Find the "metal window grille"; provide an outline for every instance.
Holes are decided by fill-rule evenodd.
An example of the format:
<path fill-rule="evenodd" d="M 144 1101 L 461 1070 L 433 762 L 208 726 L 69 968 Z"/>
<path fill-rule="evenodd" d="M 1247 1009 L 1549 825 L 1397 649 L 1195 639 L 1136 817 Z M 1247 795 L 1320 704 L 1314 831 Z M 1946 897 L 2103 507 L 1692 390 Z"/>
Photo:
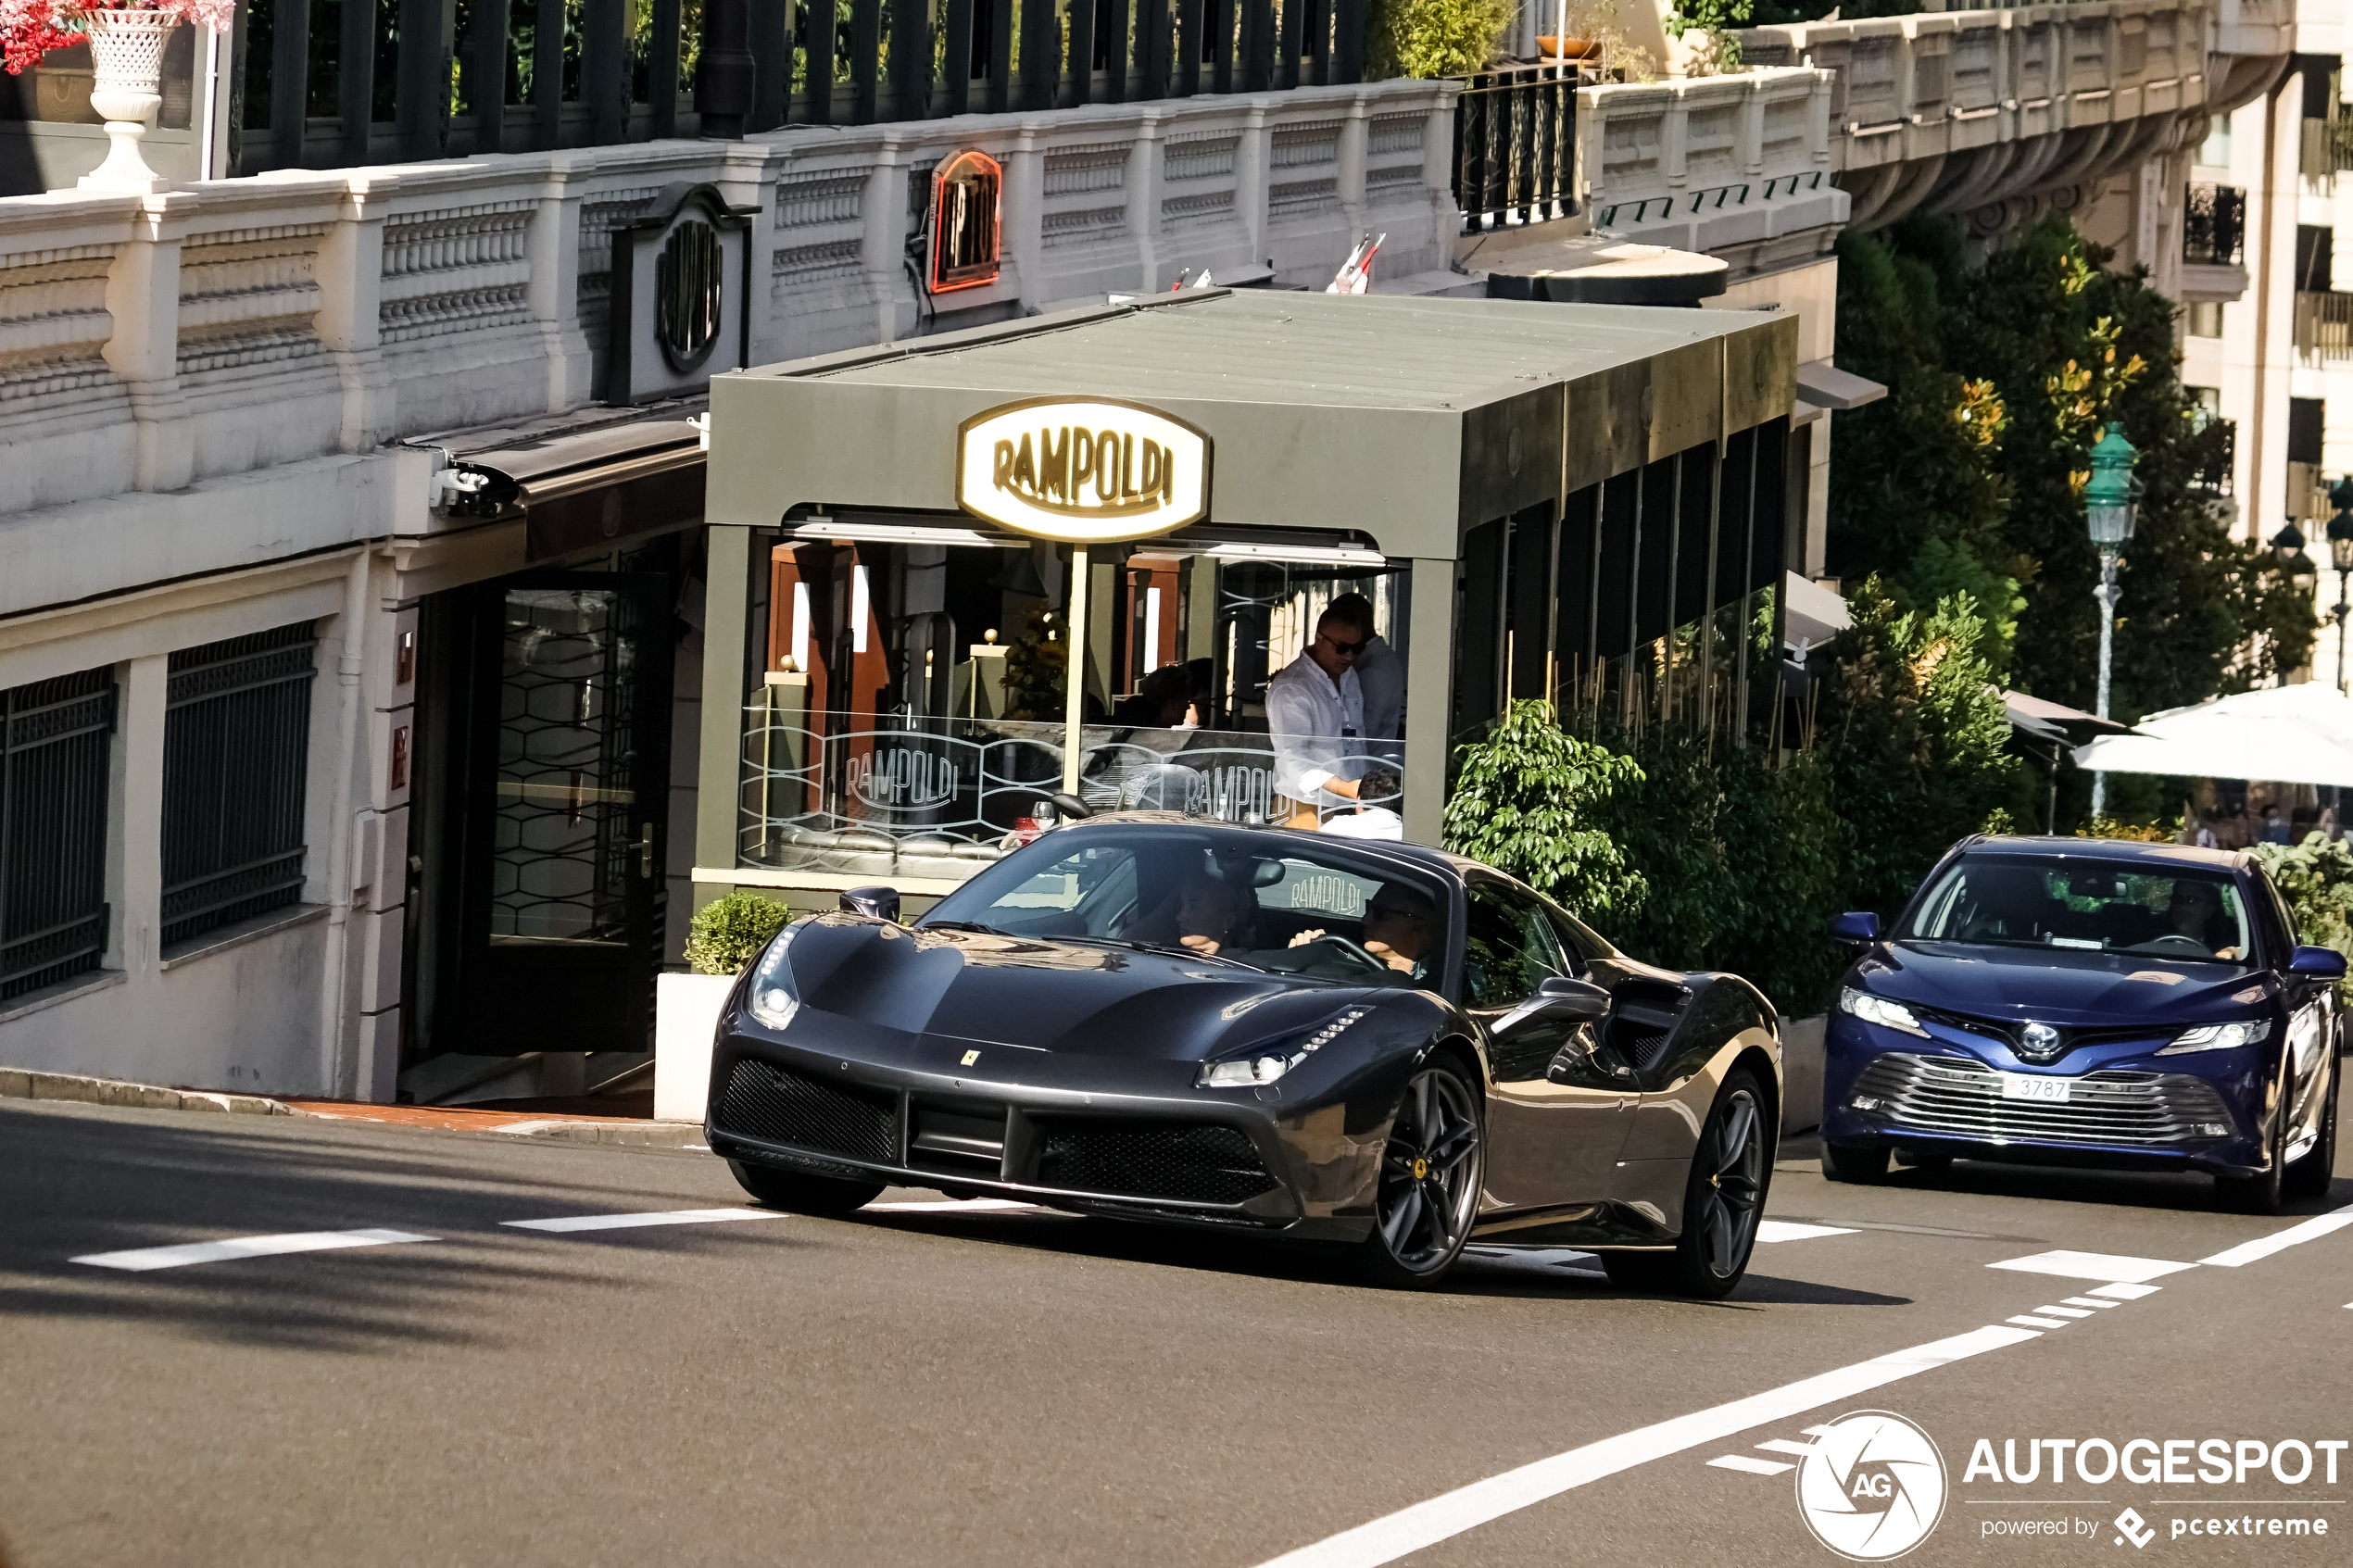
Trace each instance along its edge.
<path fill-rule="evenodd" d="M 303 883 L 306 780 L 315 634 L 308 621 L 174 652 L 170 659 L 164 761 L 162 942 L 168 945 L 299 901 Z"/>
<path fill-rule="evenodd" d="M 2187 190 L 2183 232 L 2184 263 L 2194 265 L 2232 266 L 2241 261 L 2246 221 L 2246 194 L 2243 188 L 2215 184 L 2190 184 Z"/>
<path fill-rule="evenodd" d="M 0 999 L 16 997 L 97 968 L 105 948 L 109 917 L 104 893 L 111 739 L 117 701 L 111 671 L 103 668 L 0 691 Z"/>

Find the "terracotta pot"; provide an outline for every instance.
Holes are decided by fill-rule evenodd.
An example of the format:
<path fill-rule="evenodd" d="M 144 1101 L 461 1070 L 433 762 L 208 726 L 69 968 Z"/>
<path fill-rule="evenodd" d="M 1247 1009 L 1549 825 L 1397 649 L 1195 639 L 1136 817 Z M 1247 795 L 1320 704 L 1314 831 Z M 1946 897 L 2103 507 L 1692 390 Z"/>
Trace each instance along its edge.
<path fill-rule="evenodd" d="M 148 194 L 167 188 L 168 183 L 145 164 L 139 143 L 160 106 L 160 66 L 165 42 L 180 19 L 159 11 L 102 9 L 85 12 L 94 73 L 91 105 L 104 119 L 111 144 L 107 158 L 96 170 L 79 181 L 81 188 Z"/>
<path fill-rule="evenodd" d="M 1540 55 L 1558 59 L 1574 59 L 1585 57 L 1592 52 L 1595 46 L 1592 41 L 1575 37 L 1561 38 L 1556 35 L 1540 35 L 1538 41 Z"/>

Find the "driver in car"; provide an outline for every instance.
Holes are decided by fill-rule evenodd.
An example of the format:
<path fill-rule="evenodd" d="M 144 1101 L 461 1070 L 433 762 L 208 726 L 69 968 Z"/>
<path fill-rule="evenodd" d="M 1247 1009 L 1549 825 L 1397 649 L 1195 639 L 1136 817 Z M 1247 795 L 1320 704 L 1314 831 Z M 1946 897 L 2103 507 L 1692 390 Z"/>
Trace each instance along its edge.
<path fill-rule="evenodd" d="M 1389 883 L 1368 899 L 1362 928 L 1364 949 L 1409 980 L 1417 984 L 1428 976 L 1425 960 L 1432 956 L 1439 934 L 1435 909 L 1425 895 L 1409 884 Z M 1289 945 L 1295 949 L 1324 938 L 1328 935 L 1323 928 L 1302 931 Z"/>
<path fill-rule="evenodd" d="M 2170 896 L 2167 917 L 2171 934 L 2186 937 L 2213 952 L 2216 958 L 2228 960 L 2238 957 L 2235 945 L 2218 947 L 2213 940 L 2215 921 L 2221 912 L 2218 889 L 2210 883 L 2185 879 L 2174 881 Z"/>

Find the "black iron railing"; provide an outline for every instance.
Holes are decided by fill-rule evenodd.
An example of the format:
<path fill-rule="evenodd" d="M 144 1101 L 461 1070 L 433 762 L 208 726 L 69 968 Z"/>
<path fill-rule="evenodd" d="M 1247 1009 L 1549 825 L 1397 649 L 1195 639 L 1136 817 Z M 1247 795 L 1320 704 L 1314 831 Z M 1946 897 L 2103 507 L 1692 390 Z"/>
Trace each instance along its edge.
<path fill-rule="evenodd" d="M 1471 77 L 1457 104 L 1454 190 L 1467 233 L 1567 216 L 1573 211 L 1576 94 L 1579 77 L 1574 64 L 1507 67 Z"/>
<path fill-rule="evenodd" d="M 2229 497 L 2233 493 L 2235 452 L 2235 420 L 2216 418 L 2208 420 L 2191 439 L 2190 451 L 2196 465 L 2189 479 L 2190 488 L 2196 494 L 2214 498 Z"/>
<path fill-rule="evenodd" d="M 2183 259 L 2190 265 L 2233 265 L 2241 261 L 2246 207 L 2246 193 L 2243 188 L 2215 184 L 2191 184 L 2187 188 L 2183 236 Z"/>
<path fill-rule="evenodd" d="M 326 6 L 319 0 L 256 0 L 238 10 L 237 173 L 623 143 L 699 133 L 695 97 L 703 0 L 455 0 L 454 6 Z M 749 48 L 755 62 L 744 130 L 759 132 L 788 123 L 855 124 L 1351 82 L 1363 79 L 1368 0 L 749 0 Z"/>
<path fill-rule="evenodd" d="M 105 892 L 110 742 L 116 706 L 112 671 L 102 668 L 0 691 L 0 998 L 13 997 L 97 968 L 107 944 L 108 919 Z"/>
<path fill-rule="evenodd" d="M 161 941 L 166 946 L 299 901 L 304 879 L 306 783 L 315 637 L 310 621 L 171 653 L 165 723 Z"/>

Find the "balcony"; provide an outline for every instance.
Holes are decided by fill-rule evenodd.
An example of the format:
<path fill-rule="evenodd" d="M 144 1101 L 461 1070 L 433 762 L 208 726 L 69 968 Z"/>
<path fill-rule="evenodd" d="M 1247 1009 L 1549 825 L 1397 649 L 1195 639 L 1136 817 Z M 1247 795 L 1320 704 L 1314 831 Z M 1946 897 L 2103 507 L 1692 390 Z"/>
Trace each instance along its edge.
<path fill-rule="evenodd" d="M 2300 362 L 2309 367 L 2342 365 L 2353 360 L 2353 293 L 2300 291 L 2296 294 L 2292 322 L 2293 343 Z"/>
<path fill-rule="evenodd" d="M 2246 209 L 2246 193 L 2243 188 L 2216 184 L 2193 184 L 2187 187 L 2183 236 L 2183 258 L 2185 266 L 2231 267 L 2241 264 Z"/>

